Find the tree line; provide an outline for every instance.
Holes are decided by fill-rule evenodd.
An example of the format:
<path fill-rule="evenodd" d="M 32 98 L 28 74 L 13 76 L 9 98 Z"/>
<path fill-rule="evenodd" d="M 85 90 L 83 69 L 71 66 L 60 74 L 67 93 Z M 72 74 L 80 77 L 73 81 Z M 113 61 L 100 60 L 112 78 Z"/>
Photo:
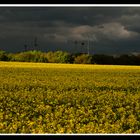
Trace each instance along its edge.
<path fill-rule="evenodd" d="M 10 61 L 27 62 L 36 62 L 53 63 L 59 63 L 84 64 L 97 64 L 114 65 L 140 65 L 140 54 L 138 55 L 131 55 L 125 54 L 115 57 L 115 56 L 100 54 L 91 55 L 80 53 L 72 54 L 67 52 L 61 51 L 57 51 L 51 52 L 53 51 L 47 52 L 43 52 L 35 50 L 29 51 L 20 52 L 16 53 L 9 53 L 2 50 L 0 50 L 0 61 Z"/>

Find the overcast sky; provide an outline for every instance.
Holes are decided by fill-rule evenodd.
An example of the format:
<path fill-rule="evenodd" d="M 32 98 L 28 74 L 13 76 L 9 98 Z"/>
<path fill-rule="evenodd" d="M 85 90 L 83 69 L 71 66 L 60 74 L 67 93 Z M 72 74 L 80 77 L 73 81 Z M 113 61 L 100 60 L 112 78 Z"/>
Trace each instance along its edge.
<path fill-rule="evenodd" d="M 32 49 L 34 46 L 34 40 L 36 36 L 38 45 L 37 48 L 43 51 L 51 51 L 60 50 L 67 51 L 75 53 L 80 52 L 87 52 L 86 40 L 90 40 L 90 54 L 117 54 L 136 53 L 140 53 L 140 7 L 119 7 L 84 7 L 23 7 L 16 7 L 0 7 L 0 49 L 11 52 L 22 51 L 24 50 L 24 45 L 26 44 L 28 49 Z M 76 43 L 76 41 L 85 41 L 85 45 L 81 45 L 81 43 Z"/>

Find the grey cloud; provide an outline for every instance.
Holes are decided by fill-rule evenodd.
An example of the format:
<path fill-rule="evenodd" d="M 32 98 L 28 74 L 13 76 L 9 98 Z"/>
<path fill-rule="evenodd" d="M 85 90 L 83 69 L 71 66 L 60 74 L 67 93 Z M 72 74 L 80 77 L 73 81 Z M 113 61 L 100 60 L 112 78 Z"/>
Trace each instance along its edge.
<path fill-rule="evenodd" d="M 65 19 L 65 22 L 74 24 L 78 25 L 79 24 L 95 24 L 109 20 L 111 20 L 113 14 L 113 17 L 117 17 L 120 16 L 120 15 L 123 10 L 122 8 L 96 8 L 98 7 L 90 8 L 51 8 L 45 7 L 47 8 L 1 8 L 0 10 L 1 16 L 2 14 L 5 18 L 4 22 L 13 22 L 34 21 L 64 21 Z M 3 21 L 2 19 L 1 23 Z"/>
<path fill-rule="evenodd" d="M 135 47 L 135 51 L 139 50 L 138 45 L 140 41 L 139 39 L 140 25 L 139 26 L 140 18 L 140 8 L 110 8 L 106 7 L 104 8 L 94 7 L 64 8 L 47 8 L 49 7 L 43 8 L 4 8 L 0 7 L 0 28 L 1 32 L 0 37 L 1 46 L 6 49 L 13 50 L 10 48 L 18 48 L 14 50 L 22 50 L 25 39 L 32 47 L 33 38 L 37 35 L 40 46 L 43 50 L 47 50 L 62 49 L 66 50 L 75 51 L 81 50 L 81 48 L 73 46 L 66 45 L 66 40 L 87 40 L 87 36 L 89 35 L 91 40 L 94 42 L 94 49 L 91 51 L 102 52 L 110 52 L 116 51 L 121 52 L 129 51 L 133 51 L 134 46 L 131 48 L 132 43 L 130 42 L 136 43 Z M 121 47 L 125 45 L 128 47 Z M 116 45 L 113 45 L 115 41 Z"/>

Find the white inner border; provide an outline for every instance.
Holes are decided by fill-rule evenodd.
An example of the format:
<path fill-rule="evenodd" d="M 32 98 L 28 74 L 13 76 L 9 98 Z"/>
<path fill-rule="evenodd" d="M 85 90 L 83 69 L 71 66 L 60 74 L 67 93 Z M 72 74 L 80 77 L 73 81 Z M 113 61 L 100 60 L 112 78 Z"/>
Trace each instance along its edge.
<path fill-rule="evenodd" d="M 0 7 L 140 7 L 140 4 L 0 4 Z"/>
<path fill-rule="evenodd" d="M 0 7 L 140 7 L 140 4 L 0 4 Z M 4 135 L 45 135 L 50 136 L 54 135 L 57 136 L 66 135 L 70 136 L 72 135 L 74 136 L 79 135 L 83 136 L 81 135 L 88 135 L 93 136 L 91 135 L 95 136 L 93 135 L 97 136 L 96 135 L 98 136 L 105 135 L 111 136 L 116 135 L 114 136 L 121 135 L 126 135 L 130 136 L 128 135 L 133 136 L 131 135 L 135 136 L 140 135 L 140 134 L 117 134 L 119 133 L 113 134 L 101 134 L 103 133 L 97 134 L 79 134 L 81 133 L 77 134 L 52 134 L 48 133 L 42 134 L 26 134 L 22 133 L 18 134 L 17 132 L 17 134 L 13 133 L 10 133 L 6 134 L 2 133 L 0 134 L 1 136 Z"/>

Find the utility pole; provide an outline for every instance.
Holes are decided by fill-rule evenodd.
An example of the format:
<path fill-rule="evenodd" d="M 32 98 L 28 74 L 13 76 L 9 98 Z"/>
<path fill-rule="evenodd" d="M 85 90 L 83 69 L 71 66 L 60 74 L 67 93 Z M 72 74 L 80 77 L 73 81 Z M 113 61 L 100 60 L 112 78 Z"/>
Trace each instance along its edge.
<path fill-rule="evenodd" d="M 85 35 L 87 42 L 87 53 L 89 56 L 90 52 L 90 35 L 89 34 L 85 34 Z"/>
<path fill-rule="evenodd" d="M 87 54 L 90 55 L 90 50 L 91 44 L 93 47 L 93 42 L 96 41 L 96 36 L 95 38 L 94 34 L 84 34 L 85 38 L 86 36 L 87 42 Z"/>
<path fill-rule="evenodd" d="M 38 43 L 37 42 L 37 37 L 35 37 L 34 42 L 34 50 L 37 50 Z"/>
<path fill-rule="evenodd" d="M 87 37 L 88 41 L 87 48 L 87 53 L 89 56 L 90 53 L 90 49 L 89 51 L 90 47 L 90 39 L 88 35 Z"/>
<path fill-rule="evenodd" d="M 24 47 L 24 51 L 27 51 L 27 44 L 25 44 Z"/>

